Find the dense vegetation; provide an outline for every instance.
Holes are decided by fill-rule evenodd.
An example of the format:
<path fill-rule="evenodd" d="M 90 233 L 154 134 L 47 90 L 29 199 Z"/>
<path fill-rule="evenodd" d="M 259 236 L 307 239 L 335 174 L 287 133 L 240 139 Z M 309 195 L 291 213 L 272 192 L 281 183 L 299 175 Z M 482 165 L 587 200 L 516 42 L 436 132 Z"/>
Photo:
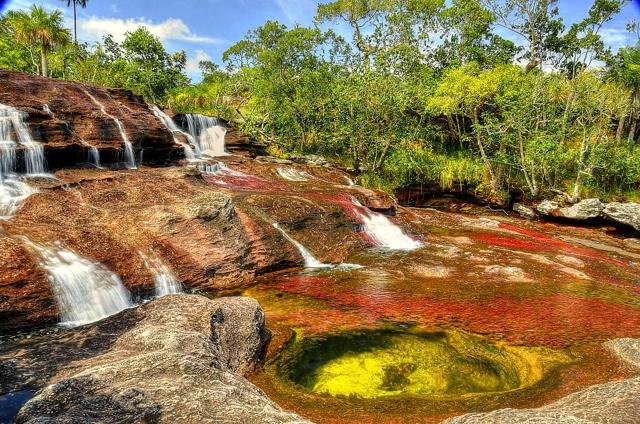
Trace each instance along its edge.
<path fill-rule="evenodd" d="M 601 39 L 602 28 L 623 8 L 626 0 L 595 0 L 586 18 L 566 28 L 554 0 L 339 0 L 319 5 L 315 26 L 289 28 L 275 21 L 253 30 L 224 54 L 224 70 L 211 62 L 202 62 L 203 81 L 193 86 L 184 75 L 185 53 L 169 55 L 159 41 L 143 28 L 129 34 L 121 45 L 109 37 L 92 47 L 71 43 L 69 31 L 53 30 L 43 39 L 37 25 L 61 26 L 58 18 L 39 23 L 41 11 L 35 6 L 30 13 L 9 13 L 2 17 L 0 39 L 0 67 L 130 89 L 177 111 L 210 113 L 225 117 L 268 145 L 273 154 L 317 153 L 359 170 L 363 183 L 391 190 L 417 185 L 446 190 L 472 190 L 484 196 L 502 200 L 510 190 L 534 198 L 559 194 L 572 201 L 585 196 L 636 198 L 640 187 L 640 156 L 638 119 L 640 114 L 640 43 L 612 53 Z M 629 24 L 630 34 L 638 33 L 638 24 Z M 520 39 L 518 44 L 505 38 L 508 33 Z M 347 39 L 335 31 L 347 27 Z"/>

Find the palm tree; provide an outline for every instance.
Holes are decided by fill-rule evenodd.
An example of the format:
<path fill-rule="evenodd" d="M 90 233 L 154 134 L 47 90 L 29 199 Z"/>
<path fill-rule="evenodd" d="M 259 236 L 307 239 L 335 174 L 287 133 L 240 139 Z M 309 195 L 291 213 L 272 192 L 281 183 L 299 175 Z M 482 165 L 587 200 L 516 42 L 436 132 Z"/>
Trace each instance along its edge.
<path fill-rule="evenodd" d="M 67 7 L 70 7 L 72 3 L 73 5 L 73 11 L 74 29 L 73 33 L 74 37 L 74 41 L 77 45 L 77 7 L 79 6 L 82 8 L 86 8 L 88 1 L 89 0 L 60 0 L 62 1 L 66 1 L 67 3 Z"/>
<path fill-rule="evenodd" d="M 48 55 L 55 48 L 59 46 L 64 46 L 70 42 L 70 35 L 69 30 L 63 27 L 63 19 L 62 12 L 58 10 L 49 13 L 43 8 L 33 4 L 29 12 L 19 11 L 12 11 L 8 13 L 6 17 L 5 26 L 18 42 L 26 47 L 32 52 L 35 47 L 40 50 L 41 62 L 40 71 L 43 76 L 48 76 Z"/>

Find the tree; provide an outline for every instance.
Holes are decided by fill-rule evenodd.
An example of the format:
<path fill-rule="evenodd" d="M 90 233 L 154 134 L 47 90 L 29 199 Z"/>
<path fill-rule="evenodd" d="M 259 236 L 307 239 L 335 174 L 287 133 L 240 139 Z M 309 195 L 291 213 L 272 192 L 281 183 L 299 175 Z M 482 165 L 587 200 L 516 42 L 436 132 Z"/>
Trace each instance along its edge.
<path fill-rule="evenodd" d="M 73 13 L 74 27 L 73 31 L 74 41 L 77 45 L 78 42 L 77 37 L 77 6 L 80 6 L 82 8 L 86 8 L 88 1 L 89 0 L 60 0 L 62 1 L 66 1 L 67 3 L 67 7 L 70 7 L 73 3 Z"/>
<path fill-rule="evenodd" d="M 12 11 L 8 13 L 5 19 L 5 27 L 10 34 L 21 44 L 27 48 L 32 52 L 37 49 L 40 53 L 40 67 L 41 75 L 45 76 L 49 76 L 48 62 L 48 56 L 55 47 L 67 45 L 70 41 L 70 35 L 69 30 L 63 27 L 63 20 L 62 13 L 58 10 L 48 13 L 44 8 L 33 5 L 28 13 L 21 11 Z"/>

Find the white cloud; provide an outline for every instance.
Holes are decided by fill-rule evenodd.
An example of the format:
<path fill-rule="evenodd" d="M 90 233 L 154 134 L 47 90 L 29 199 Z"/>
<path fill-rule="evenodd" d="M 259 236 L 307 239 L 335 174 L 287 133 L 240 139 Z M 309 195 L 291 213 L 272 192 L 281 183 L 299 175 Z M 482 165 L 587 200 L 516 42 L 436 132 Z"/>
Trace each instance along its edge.
<path fill-rule="evenodd" d="M 603 28 L 600 32 L 600 34 L 604 43 L 611 46 L 616 47 L 628 44 L 631 39 L 630 34 L 625 29 L 615 28 Z"/>
<path fill-rule="evenodd" d="M 302 23 L 315 15 L 316 9 L 316 3 L 312 0 L 275 0 L 279 7 L 291 22 Z"/>
<path fill-rule="evenodd" d="M 195 75 L 200 73 L 199 63 L 202 61 L 211 61 L 212 57 L 208 54 L 202 50 L 196 50 L 194 55 L 188 57 L 186 65 L 185 70 L 188 74 Z"/>
<path fill-rule="evenodd" d="M 134 31 L 141 26 L 146 27 L 151 33 L 159 38 L 163 42 L 169 40 L 203 44 L 221 44 L 225 42 L 220 39 L 208 37 L 196 34 L 180 19 L 168 19 L 162 22 L 156 23 L 150 20 L 143 18 L 129 19 L 91 17 L 84 19 L 78 21 L 79 32 L 83 38 L 89 38 L 96 41 L 106 35 L 111 34 L 116 41 L 120 42 L 124 40 L 126 32 Z"/>

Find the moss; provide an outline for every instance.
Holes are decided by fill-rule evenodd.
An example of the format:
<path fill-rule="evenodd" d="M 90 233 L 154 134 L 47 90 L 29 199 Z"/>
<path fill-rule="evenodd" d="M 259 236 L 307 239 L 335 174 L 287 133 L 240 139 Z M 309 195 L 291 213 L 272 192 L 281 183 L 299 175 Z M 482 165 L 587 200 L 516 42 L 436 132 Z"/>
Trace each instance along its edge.
<path fill-rule="evenodd" d="M 572 358 L 563 352 L 544 348 L 518 347 L 487 341 L 482 337 L 458 331 L 450 331 L 434 333 L 413 333 L 390 330 L 379 330 L 331 336 L 324 339 L 307 339 L 290 344 L 278 363 L 280 375 L 311 392 L 338 397 L 374 398 L 407 394 L 419 396 L 443 398 L 457 398 L 484 393 L 507 392 L 530 386 L 541 380 L 548 371 L 557 366 L 571 362 Z"/>

